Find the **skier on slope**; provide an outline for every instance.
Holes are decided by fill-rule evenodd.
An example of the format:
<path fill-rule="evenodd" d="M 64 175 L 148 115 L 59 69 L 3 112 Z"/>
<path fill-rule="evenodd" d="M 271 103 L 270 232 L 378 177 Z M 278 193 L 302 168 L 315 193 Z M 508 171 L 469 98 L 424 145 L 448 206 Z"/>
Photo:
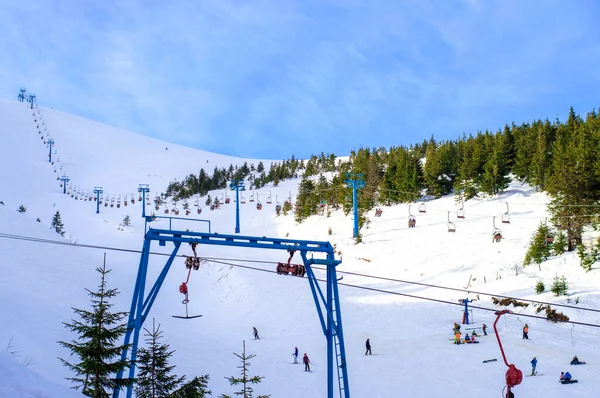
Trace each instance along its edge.
<path fill-rule="evenodd" d="M 532 366 L 532 371 L 531 375 L 534 376 L 536 372 L 537 360 L 536 356 L 534 356 L 532 360 L 530 362 Z"/>
<path fill-rule="evenodd" d="M 484 323 L 482 327 L 484 335 L 487 335 L 486 329 L 487 329 L 486 323 L 485 325 Z"/>
<path fill-rule="evenodd" d="M 306 353 L 304 353 L 303 360 L 303 362 L 305 366 L 305 371 L 309 371 L 310 373 L 310 361 Z"/>
<path fill-rule="evenodd" d="M 253 327 L 253 331 L 254 339 L 260 339 L 259 334 L 258 336 L 258 331 L 256 327 Z"/>
<path fill-rule="evenodd" d="M 525 324 L 525 326 L 523 328 L 523 339 L 529 339 L 528 336 L 528 334 L 529 328 L 527 324 Z"/>
<path fill-rule="evenodd" d="M 298 363 L 297 358 L 298 360 L 298 347 L 295 347 L 294 354 L 293 353 L 294 359 L 294 364 L 297 364 Z"/>
<path fill-rule="evenodd" d="M 366 350 L 365 355 L 372 355 L 371 350 L 371 346 L 369 337 L 366 341 Z"/>

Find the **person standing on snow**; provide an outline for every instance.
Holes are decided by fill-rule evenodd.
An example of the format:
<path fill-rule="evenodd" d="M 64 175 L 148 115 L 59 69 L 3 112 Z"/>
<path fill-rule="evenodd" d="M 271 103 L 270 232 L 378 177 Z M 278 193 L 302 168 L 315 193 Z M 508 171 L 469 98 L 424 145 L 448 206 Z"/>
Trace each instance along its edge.
<path fill-rule="evenodd" d="M 296 364 L 299 362 L 297 361 L 298 355 L 298 349 L 296 346 L 295 349 L 293 356 L 294 356 L 294 364 Z"/>
<path fill-rule="evenodd" d="M 303 360 L 303 362 L 305 366 L 305 371 L 309 371 L 310 373 L 310 361 L 306 353 L 304 353 Z"/>
<path fill-rule="evenodd" d="M 486 329 L 487 329 L 486 323 L 485 325 L 484 323 L 482 327 L 484 335 L 487 335 Z"/>
<path fill-rule="evenodd" d="M 461 334 L 458 330 L 456 333 L 455 331 L 455 335 L 454 344 L 461 344 Z"/>
<path fill-rule="evenodd" d="M 369 337 L 366 341 L 366 350 L 365 355 L 372 355 L 371 348 L 370 340 Z"/>
<path fill-rule="evenodd" d="M 257 328 L 255 327 L 253 327 L 253 331 L 254 339 L 260 339 L 259 335 L 258 334 Z"/>
<path fill-rule="evenodd" d="M 529 339 L 528 336 L 528 334 L 529 328 L 527 324 L 525 324 L 525 326 L 523 328 L 523 339 Z"/>
<path fill-rule="evenodd" d="M 536 357 L 534 356 L 532 360 L 530 362 L 532 366 L 532 372 L 531 374 L 532 376 L 535 375 L 536 371 L 537 362 L 538 362 Z"/>

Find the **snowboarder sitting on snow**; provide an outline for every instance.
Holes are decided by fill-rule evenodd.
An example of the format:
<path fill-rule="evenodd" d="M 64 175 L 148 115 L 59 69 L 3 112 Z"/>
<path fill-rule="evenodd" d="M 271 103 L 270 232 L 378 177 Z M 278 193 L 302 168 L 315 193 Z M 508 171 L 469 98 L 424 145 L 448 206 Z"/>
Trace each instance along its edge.
<path fill-rule="evenodd" d="M 565 372 L 562 378 L 562 381 L 568 382 L 569 381 L 572 379 L 572 375 L 567 371 L 568 372 Z M 562 372 L 561 373 L 562 375 Z"/>
<path fill-rule="evenodd" d="M 479 336 L 474 329 L 472 332 L 472 336 Z"/>
<path fill-rule="evenodd" d="M 536 370 L 537 360 L 535 356 L 534 356 L 532 360 L 530 362 L 532 366 L 532 372 L 531 374 L 532 376 L 535 375 Z"/>
<path fill-rule="evenodd" d="M 473 343 L 478 343 L 478 340 L 477 342 L 475 336 L 471 336 L 470 341 L 470 343 L 475 344 Z"/>
<path fill-rule="evenodd" d="M 305 366 L 305 371 L 310 371 L 310 361 L 306 353 L 304 353 L 303 360 L 303 362 Z"/>
<path fill-rule="evenodd" d="M 576 365 L 583 364 L 586 362 L 583 362 L 579 361 L 578 357 L 576 356 L 575 355 L 570 363 L 572 365 Z"/>
<path fill-rule="evenodd" d="M 468 333 L 466 333 L 465 336 L 465 343 L 471 343 L 471 341 L 470 337 Z"/>

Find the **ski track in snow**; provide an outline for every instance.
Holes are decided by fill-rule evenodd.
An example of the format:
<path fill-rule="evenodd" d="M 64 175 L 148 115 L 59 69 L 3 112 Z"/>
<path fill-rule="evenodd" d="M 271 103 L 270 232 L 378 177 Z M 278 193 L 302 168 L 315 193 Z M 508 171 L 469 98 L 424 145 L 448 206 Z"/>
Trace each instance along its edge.
<path fill-rule="evenodd" d="M 584 273 L 574 252 L 543 263 L 541 273 L 536 266 L 521 267 L 530 236 L 545 218 L 547 197 L 515 182 L 502 196 L 465 202 L 466 219 L 455 219 L 457 205 L 452 195 L 427 202 L 427 213 L 416 213 L 417 228 L 407 229 L 408 205 L 385 206 L 379 219 L 369 213 L 370 223 L 362 232 L 364 242 L 355 246 L 352 236 L 352 217 L 334 210 L 329 217 L 316 215 L 298 226 L 291 215 L 275 217 L 275 195 L 282 202 L 291 193 L 295 197 L 298 180 L 289 180 L 258 190 L 264 209 L 258 212 L 245 191 L 246 204 L 241 206 L 241 234 L 331 241 L 343 255 L 338 271 L 350 271 L 464 289 L 472 274 L 471 290 L 573 305 L 578 297 L 580 307 L 598 308 L 598 270 Z M 306 278 L 285 277 L 210 262 L 191 274 L 189 314 L 203 314 L 199 319 L 184 321 L 170 317 L 186 313 L 178 287 L 188 274 L 181 259 L 177 258 L 149 315 L 161 323 L 166 341 L 176 352 L 173 358 L 177 372 L 191 376 L 208 373 L 214 395 L 233 392 L 224 377 L 238 374 L 238 359 L 231 353 L 240 352 L 245 338 L 248 352 L 256 355 L 250 368 L 251 374 L 265 377 L 254 393 L 288 398 L 326 397 L 326 365 L 325 342 Z M 452 323 L 461 321 L 462 307 L 340 286 L 351 395 L 355 397 L 448 397 L 466 394 L 473 396 L 501 396 L 506 369 L 493 332 L 494 313 L 474 310 L 472 315 L 475 327 L 487 323 L 489 336 L 479 338 L 480 345 L 452 345 Z M 75 338 L 61 325 L 74 317 L 71 307 L 84 308 L 90 303 L 84 288 L 95 289 L 99 282 L 95 268 L 101 265 L 103 250 L 97 250 L 0 239 L 1 268 L 0 289 L 0 347 L 5 347 L 11 337 L 20 359 L 0 354 L 0 397 L 38 397 L 57 398 L 77 396 L 63 377 L 70 375 L 56 357 L 69 358 L 69 353 L 55 342 Z M 144 229 L 139 202 L 118 208 L 103 208 L 95 215 L 95 202 L 75 201 L 63 193 L 51 164 L 28 105 L 0 99 L 0 125 L 4 130 L 0 159 L 3 187 L 0 193 L 0 232 L 73 242 L 141 250 Z M 165 189 L 169 181 L 189 174 L 245 162 L 258 164 L 258 160 L 234 158 L 170 144 L 41 107 L 42 117 L 51 134 L 65 173 L 87 192 L 100 185 L 106 194 L 137 193 L 138 183 L 150 183 L 151 198 Z M 600 388 L 597 363 L 599 331 L 595 328 L 559 324 L 518 316 L 536 313 L 532 307 L 501 317 L 498 325 L 507 358 L 527 375 L 531 370 L 529 362 L 535 354 L 544 377 L 525 378 L 514 390 L 516 396 L 564 397 L 567 393 L 583 397 L 595 396 Z M 108 284 L 121 292 L 114 302 L 117 310 L 128 311 L 139 259 L 139 254 L 107 251 Z M 346 275 L 342 282 L 455 302 L 467 295 L 457 292 Z M 199 245 L 198 255 L 268 261 L 286 261 L 287 252 Z M 210 220 L 213 232 L 232 234 L 235 223 L 234 201 L 213 212 L 204 207 L 200 217 L 190 201 L 192 216 Z M 570 297 L 555 298 L 548 292 L 536 296 L 534 284 L 541 279 L 549 289 L 555 274 L 568 277 Z M 295 345 L 312 359 L 312 374 L 290 364 Z M 572 309 L 559 309 L 574 321 L 598 323 L 598 314 Z M 51 217 L 59 209 L 67 232 L 63 239 L 49 228 Z M 569 370 L 580 383 L 566 387 L 557 383 L 559 372 Z M 149 284 L 164 265 L 165 257 L 151 256 Z M 177 220 L 173 228 L 205 231 L 202 223 Z M 493 216 L 505 239 L 492 244 Z M 506 201 L 510 206 L 511 224 L 500 223 Z M 568 363 L 575 353 L 588 365 L 572 367 Z M 523 323 L 529 323 L 531 341 L 520 338 Z M 365 339 L 370 338 L 375 356 L 364 356 Z M 447 210 L 456 226 L 456 233 L 447 233 Z M 36 363 L 24 369 L 20 362 L 27 354 Z M 495 308 L 487 296 L 473 305 Z M 119 224 L 129 214 L 133 224 L 120 231 Z M 252 340 L 252 326 L 257 326 L 262 339 Z M 275 264 L 252 264 L 261 268 L 274 269 Z M 23 215 L 15 211 L 22 203 L 28 210 Z M 154 251 L 168 252 L 172 248 L 153 246 Z M 154 224 L 162 229 L 168 224 L 164 219 Z M 274 203 L 265 204 L 270 190 Z M 179 254 L 192 254 L 188 245 Z M 496 358 L 496 362 L 482 364 L 482 360 Z M 222 197 L 224 191 L 210 193 Z"/>

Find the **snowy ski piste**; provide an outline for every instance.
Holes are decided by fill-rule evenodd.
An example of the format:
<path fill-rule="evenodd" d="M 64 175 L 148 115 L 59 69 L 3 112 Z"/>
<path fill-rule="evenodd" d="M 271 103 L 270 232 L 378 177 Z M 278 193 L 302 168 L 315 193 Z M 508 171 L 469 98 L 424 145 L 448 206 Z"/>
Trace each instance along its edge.
<path fill-rule="evenodd" d="M 246 204 L 240 204 L 241 235 L 327 241 L 334 244 L 339 255 L 340 296 L 351 396 L 359 398 L 481 396 L 503 396 L 506 368 L 493 331 L 494 312 L 475 309 L 469 314 L 471 323 L 460 328 L 476 328 L 478 344 L 452 344 L 454 322 L 461 323 L 463 312 L 459 299 L 478 300 L 468 304 L 496 311 L 506 309 L 492 304 L 489 296 L 451 290 L 365 277 L 360 274 L 487 293 L 596 309 L 600 305 L 598 269 L 585 273 L 575 251 L 540 264 L 521 267 L 532 234 L 547 217 L 548 196 L 516 181 L 503 194 L 464 202 L 464 218 L 455 217 L 460 206 L 452 195 L 426 202 L 426 213 L 417 212 L 418 203 L 411 206 L 417 226 L 408 229 L 409 205 L 383 206 L 381 218 L 369 211 L 370 224 L 362 230 L 363 242 L 356 245 L 352 237 L 352 212 L 347 216 L 340 210 L 296 224 L 293 214 L 275 216 L 275 202 L 297 194 L 299 178 L 255 190 L 262 200 L 262 211 L 248 200 L 251 191 L 245 191 Z M 75 338 L 62 325 L 75 317 L 71 308 L 88 308 L 87 288 L 93 289 L 99 284 L 95 268 L 102 264 L 103 253 L 107 252 L 108 286 L 121 292 L 114 302 L 116 311 L 129 311 L 144 235 L 141 203 L 101 208 L 97 215 L 94 201 L 75 200 L 64 193 L 57 176 L 67 174 L 73 184 L 88 192 L 100 186 L 106 195 L 137 195 L 138 184 L 149 184 L 151 199 L 167 189 L 168 182 L 215 168 L 263 162 L 266 167 L 282 159 L 244 159 L 210 153 L 161 141 L 40 106 L 41 115 L 54 143 L 54 165 L 49 162 L 44 134 L 39 134 L 29 104 L 0 99 L 0 123 L 3 139 L 0 156 L 3 187 L 0 193 L 0 251 L 2 255 L 0 286 L 0 345 L 4 349 L 10 341 L 17 353 L 0 355 L 0 397 L 34 397 L 59 398 L 80 396 L 64 378 L 71 375 L 56 357 L 69 358 L 69 353 L 56 342 Z M 250 373 L 265 377 L 254 393 L 288 398 L 326 397 L 326 344 L 306 277 L 275 274 L 276 263 L 288 261 L 284 251 L 198 245 L 198 256 L 212 258 L 190 274 L 188 316 L 203 315 L 194 319 L 173 318 L 187 315 L 178 286 L 188 278 L 183 257 L 176 258 L 149 315 L 162 325 L 164 340 L 176 351 L 172 359 L 178 374 L 194 375 L 209 374 L 213 396 L 233 392 L 225 377 L 237 375 L 239 362 L 234 355 L 245 339 L 247 353 L 258 355 L 251 361 Z M 502 316 L 497 326 L 508 361 L 527 375 L 531 373 L 530 360 L 536 355 L 539 377 L 526 377 L 512 390 L 516 397 L 593 397 L 600 390 L 598 328 L 526 317 L 538 313 L 533 305 Z M 207 232 L 205 224 L 191 219 L 210 220 L 211 233 L 234 234 L 235 202 L 211 211 L 200 201 L 203 210 L 172 221 L 172 229 Z M 598 324 L 597 313 L 578 309 L 553 307 L 576 322 Z M 569 296 L 555 297 L 548 289 L 556 275 L 567 277 Z M 312 373 L 292 364 L 294 346 L 310 357 Z M 164 256 L 151 255 L 148 280 L 153 281 L 166 261 Z M 55 211 L 60 211 L 66 232 L 63 238 L 49 227 Z M 558 382 L 560 372 L 568 370 L 578 382 L 567 386 Z M 493 216 L 502 233 L 501 242 L 493 242 Z M 169 219 L 157 219 L 150 227 L 169 229 Z M 21 236 L 66 243 L 62 245 L 25 240 Z M 170 253 L 171 247 L 152 246 L 153 253 Z M 535 283 L 542 280 L 547 292 L 535 294 Z M 599 234 L 589 231 L 584 236 L 585 242 L 594 242 Z M 163 208 L 155 211 L 153 202 L 145 211 L 164 217 Z M 191 247 L 183 244 L 178 254 L 192 256 Z M 510 204 L 510 223 L 499 222 Z M 587 365 L 568 365 L 575 354 Z M 448 233 L 448 210 L 457 230 Z M 365 355 L 365 341 L 369 337 L 373 355 Z M 529 325 L 529 341 L 522 338 L 523 324 Z M 260 272 L 235 266 L 239 264 L 274 272 Z M 258 329 L 261 339 L 253 340 L 253 326 Z M 226 195 L 224 190 L 210 192 L 211 197 Z M 120 225 L 129 214 L 132 226 Z M 481 325 L 486 323 L 488 336 L 482 336 Z M 21 204 L 27 208 L 25 213 L 16 212 Z M 425 300 L 417 297 L 439 300 L 457 305 Z M 318 278 L 325 278 L 324 272 L 315 270 Z M 291 263 L 301 263 L 298 253 Z M 265 204 L 270 193 L 274 202 Z M 192 210 L 195 198 L 188 199 Z"/>

